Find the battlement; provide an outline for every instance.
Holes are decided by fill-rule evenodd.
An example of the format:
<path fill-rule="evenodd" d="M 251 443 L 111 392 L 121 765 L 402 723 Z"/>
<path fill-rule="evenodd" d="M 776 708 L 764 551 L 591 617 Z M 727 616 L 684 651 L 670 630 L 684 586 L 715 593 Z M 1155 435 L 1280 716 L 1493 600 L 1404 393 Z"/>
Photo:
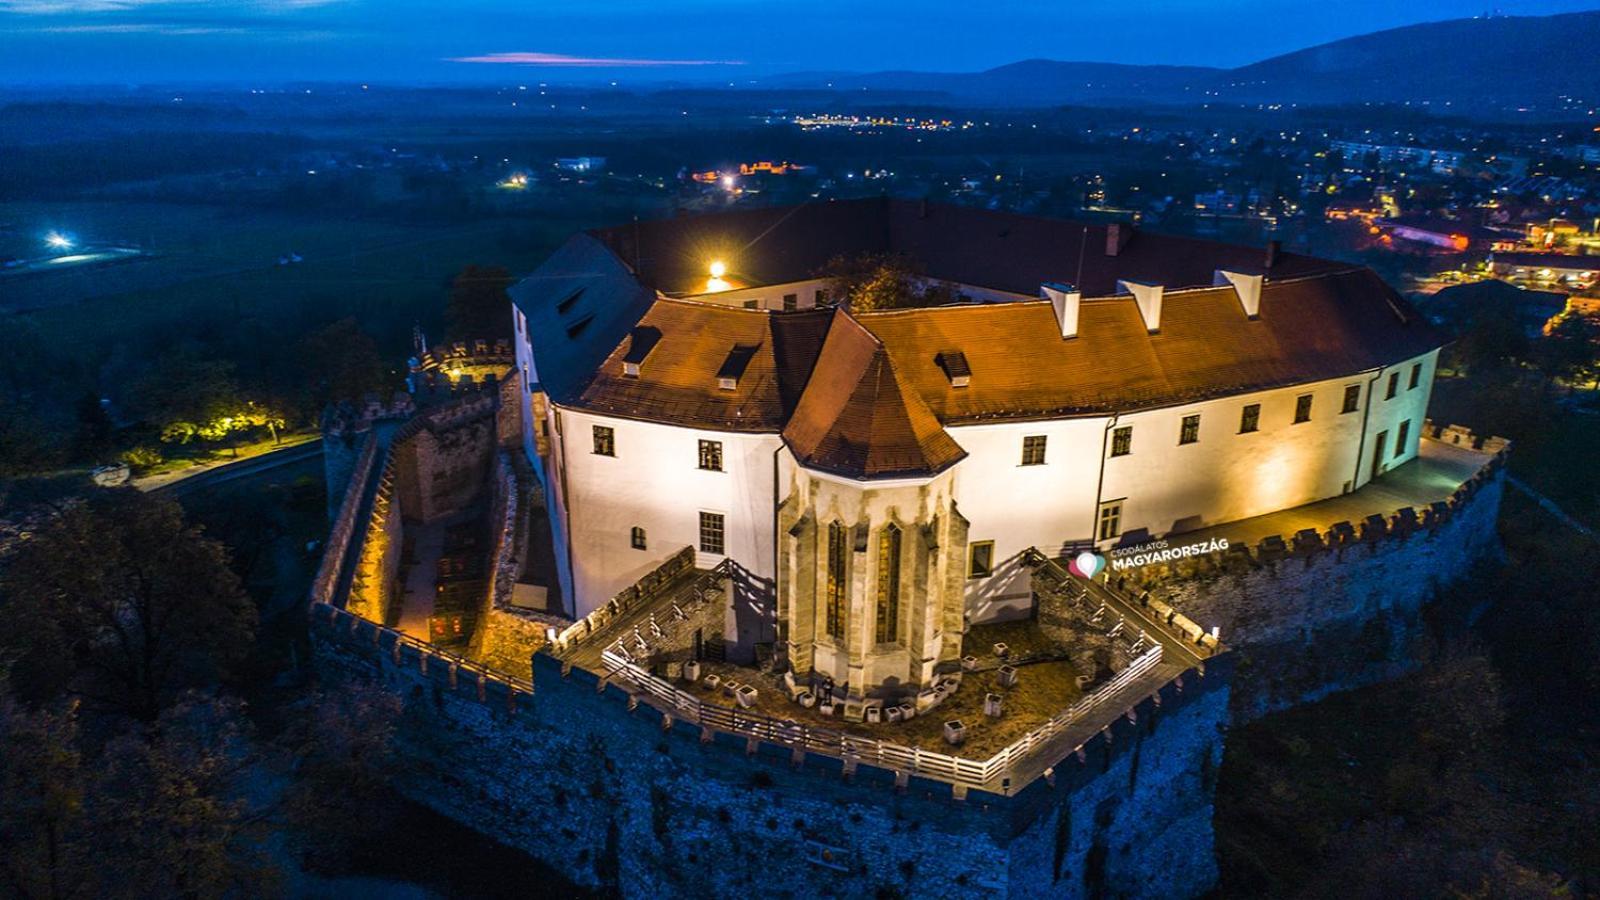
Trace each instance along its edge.
<path fill-rule="evenodd" d="M 416 413 L 416 406 L 412 397 L 405 392 L 396 392 L 386 402 L 374 394 L 370 394 L 358 403 L 347 401 L 331 404 L 323 410 L 321 422 L 321 429 L 325 437 L 335 437 L 351 434 L 360 434 L 369 431 L 375 422 L 408 419 Z"/>
<path fill-rule="evenodd" d="M 1270 534 L 1251 544 L 1230 543 L 1226 549 L 1194 554 L 1175 561 L 1154 563 L 1127 573 L 1110 575 L 1107 582 L 1119 589 L 1131 591 L 1143 604 L 1160 603 L 1139 587 L 1178 578 L 1199 577 L 1297 563 L 1306 565 L 1327 554 L 1342 562 L 1357 547 L 1369 554 L 1379 552 L 1387 542 L 1402 542 L 1418 537 L 1426 539 L 1467 508 L 1487 485 L 1498 482 L 1512 442 L 1497 436 L 1479 436 L 1463 426 L 1437 426 L 1427 420 L 1423 436 L 1486 454 L 1482 465 L 1445 498 L 1421 508 L 1410 506 L 1369 514 L 1359 522 L 1335 521 L 1322 528 L 1305 528 L 1289 536 Z"/>

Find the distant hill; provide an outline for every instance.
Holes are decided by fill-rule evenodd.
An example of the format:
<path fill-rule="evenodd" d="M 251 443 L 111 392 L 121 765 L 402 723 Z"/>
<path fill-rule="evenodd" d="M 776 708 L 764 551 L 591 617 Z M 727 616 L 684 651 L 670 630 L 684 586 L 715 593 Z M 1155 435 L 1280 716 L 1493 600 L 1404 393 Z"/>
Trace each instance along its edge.
<path fill-rule="evenodd" d="M 976 73 L 943 73 L 894 71 L 860 74 L 826 73 L 799 74 L 766 80 L 766 85 L 937 94 L 951 101 L 990 105 L 1029 106 L 1140 102 L 1181 104 L 1217 101 L 1317 104 L 1424 101 L 1469 111 L 1522 106 L 1551 110 L 1561 107 L 1563 97 L 1576 97 L 1600 104 L 1600 66 L 1595 65 L 1600 44 L 1600 10 L 1543 17 L 1498 17 L 1419 24 L 1340 40 L 1233 69 L 1028 60 Z"/>

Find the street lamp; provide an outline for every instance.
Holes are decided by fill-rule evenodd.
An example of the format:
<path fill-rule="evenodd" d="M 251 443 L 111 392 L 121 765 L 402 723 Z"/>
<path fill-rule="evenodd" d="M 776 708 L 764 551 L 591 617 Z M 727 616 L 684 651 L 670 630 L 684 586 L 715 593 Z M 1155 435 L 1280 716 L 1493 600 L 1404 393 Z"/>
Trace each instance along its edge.
<path fill-rule="evenodd" d="M 56 250 L 70 250 L 73 246 L 73 242 L 70 237 L 57 231 L 52 231 L 46 236 L 45 241 L 50 248 Z"/>

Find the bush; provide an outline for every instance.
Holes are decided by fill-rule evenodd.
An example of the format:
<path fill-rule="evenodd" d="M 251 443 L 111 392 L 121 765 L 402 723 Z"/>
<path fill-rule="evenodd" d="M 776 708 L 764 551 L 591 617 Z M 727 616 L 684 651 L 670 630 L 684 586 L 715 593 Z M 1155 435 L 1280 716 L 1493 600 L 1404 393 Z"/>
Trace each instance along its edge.
<path fill-rule="evenodd" d="M 163 462 L 164 458 L 160 451 L 147 445 L 140 445 L 127 450 L 120 454 L 119 461 L 127 465 L 137 473 L 142 473 L 159 465 Z"/>

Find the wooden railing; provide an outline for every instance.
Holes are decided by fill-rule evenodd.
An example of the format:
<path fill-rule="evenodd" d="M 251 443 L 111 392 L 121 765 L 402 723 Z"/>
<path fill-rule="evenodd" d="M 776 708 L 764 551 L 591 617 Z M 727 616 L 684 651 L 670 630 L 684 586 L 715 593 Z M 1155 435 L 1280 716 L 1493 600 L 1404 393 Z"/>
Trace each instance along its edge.
<path fill-rule="evenodd" d="M 1021 762 L 1162 662 L 1163 644 L 1156 642 L 1113 678 L 1077 702 L 986 760 L 976 760 L 915 748 L 705 702 L 677 688 L 607 649 L 601 656 L 609 676 L 622 678 L 643 692 L 662 711 L 706 727 L 893 770 L 913 773 L 971 787 L 1014 789 L 1004 781 Z"/>

